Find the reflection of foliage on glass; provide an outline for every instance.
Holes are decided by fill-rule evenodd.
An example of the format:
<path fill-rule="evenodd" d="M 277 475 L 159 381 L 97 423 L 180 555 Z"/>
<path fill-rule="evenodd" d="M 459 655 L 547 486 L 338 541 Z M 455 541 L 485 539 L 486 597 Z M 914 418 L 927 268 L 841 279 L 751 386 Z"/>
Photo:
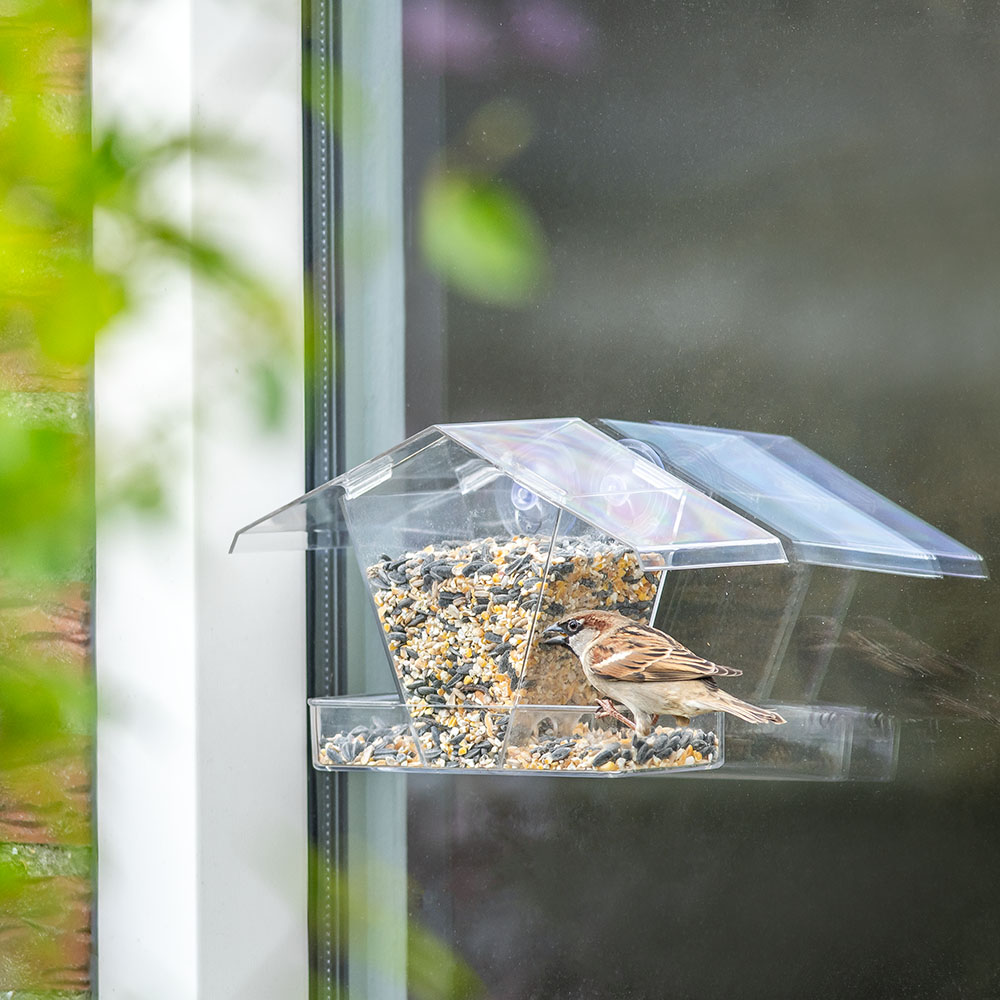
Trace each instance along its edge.
<path fill-rule="evenodd" d="M 390 995 L 405 995 L 413 1000 L 488 1000 L 488 992 L 485 985 L 472 967 L 439 936 L 413 919 L 405 921 L 406 961 L 398 966 L 375 950 L 365 949 L 362 961 L 371 961 L 371 968 L 359 968 L 361 974 L 370 974 L 384 983 Z M 364 870 L 369 866 L 386 864 L 368 856 L 366 845 L 355 841 L 350 847 L 352 876 L 329 868 L 317 859 L 315 870 L 322 883 L 321 890 L 339 901 L 350 922 L 364 928 L 367 939 L 383 942 L 388 950 L 399 929 L 399 914 L 395 911 L 396 900 L 382 901 L 365 882 Z M 358 985 L 349 983 L 333 995 L 339 1000 L 348 1000 L 357 993 Z M 334 928 L 320 926 L 315 929 L 319 937 L 331 937 Z M 390 872 L 390 877 L 399 876 L 401 872 Z M 396 975 L 405 981 L 394 981 Z"/>
<path fill-rule="evenodd" d="M 502 168 L 528 144 L 535 128 L 528 108 L 518 101 L 492 100 L 480 107 L 467 121 L 462 135 L 450 144 L 424 178 L 420 206 L 419 243 L 427 265 L 450 289 L 476 302 L 509 308 L 526 305 L 538 294 L 548 273 L 548 248 L 537 213 L 520 191 L 501 176 Z M 436 0 L 403 3 L 403 44 L 406 61 L 420 73 L 461 77 L 472 83 L 486 79 L 499 80 L 514 67 L 530 66 L 535 72 L 578 75 L 592 69 L 600 53 L 599 29 L 583 7 L 572 0 L 510 0 L 491 6 Z"/>
<path fill-rule="evenodd" d="M 529 143 L 533 127 L 529 112 L 520 104 L 496 100 L 479 109 L 470 119 L 463 137 L 425 177 L 420 208 L 420 241 L 427 263 L 450 287 L 472 299 L 500 306 L 519 306 L 530 300 L 540 287 L 547 270 L 547 247 L 541 226 L 532 208 L 514 188 L 495 175 L 499 169 Z"/>

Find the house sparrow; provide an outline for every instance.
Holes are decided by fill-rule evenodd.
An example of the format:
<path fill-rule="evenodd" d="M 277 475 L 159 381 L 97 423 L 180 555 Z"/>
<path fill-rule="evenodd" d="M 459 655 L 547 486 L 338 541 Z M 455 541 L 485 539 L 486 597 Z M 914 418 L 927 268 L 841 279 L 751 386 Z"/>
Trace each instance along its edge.
<path fill-rule="evenodd" d="M 714 663 L 696 655 L 670 636 L 654 628 L 640 624 L 613 611 L 589 610 L 566 615 L 543 631 L 540 644 L 565 646 L 578 656 L 588 681 L 597 689 L 611 698 L 599 700 L 598 717 L 613 716 L 636 730 L 639 735 L 647 736 L 660 713 L 672 714 L 680 725 L 688 726 L 691 716 L 703 713 L 723 711 L 749 722 L 780 724 L 786 721 L 776 713 L 744 702 L 718 688 L 714 676 L 739 676 L 743 671 Z M 612 699 L 623 704 L 632 712 L 634 722 L 621 715 L 614 707 Z"/>

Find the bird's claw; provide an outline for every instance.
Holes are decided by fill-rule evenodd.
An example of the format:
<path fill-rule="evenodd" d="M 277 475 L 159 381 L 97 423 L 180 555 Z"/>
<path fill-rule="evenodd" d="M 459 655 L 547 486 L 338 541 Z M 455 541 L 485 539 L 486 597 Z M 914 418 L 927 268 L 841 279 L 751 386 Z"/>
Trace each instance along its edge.
<path fill-rule="evenodd" d="M 599 718 L 614 717 L 635 731 L 637 725 L 631 720 L 627 718 L 617 711 L 610 699 L 598 699 L 598 709 L 595 713 L 595 718 Z"/>

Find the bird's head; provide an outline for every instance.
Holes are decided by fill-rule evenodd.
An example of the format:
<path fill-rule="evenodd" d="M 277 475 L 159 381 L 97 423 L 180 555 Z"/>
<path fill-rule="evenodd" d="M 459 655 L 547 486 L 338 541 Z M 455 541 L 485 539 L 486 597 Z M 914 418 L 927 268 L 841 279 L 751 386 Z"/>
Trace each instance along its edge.
<path fill-rule="evenodd" d="M 630 620 L 615 612 L 599 610 L 582 610 L 567 614 L 545 629 L 539 641 L 541 645 L 552 646 L 564 646 L 570 649 L 579 657 L 592 641 L 630 622 Z"/>

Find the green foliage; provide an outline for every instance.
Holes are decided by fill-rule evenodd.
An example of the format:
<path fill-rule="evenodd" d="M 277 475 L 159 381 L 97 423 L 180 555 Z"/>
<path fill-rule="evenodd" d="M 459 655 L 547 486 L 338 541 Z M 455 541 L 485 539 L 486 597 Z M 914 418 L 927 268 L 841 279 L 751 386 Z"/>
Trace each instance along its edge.
<path fill-rule="evenodd" d="M 0 6 L 0 836 L 47 839 L 50 847 L 0 843 L 0 935 L 17 945 L 0 945 L 0 992 L 57 986 L 68 911 L 86 890 L 87 866 L 26 865 L 27 856 L 88 851 L 92 833 L 87 787 L 95 720 L 95 699 L 89 666 L 86 610 L 98 493 L 109 509 L 169 515 L 164 502 L 170 452 L 147 440 L 116 466 L 114 480 L 96 487 L 89 413 L 89 380 L 98 344 L 123 329 L 119 321 L 141 310 L 149 274 L 188 273 L 229 319 L 245 369 L 251 369 L 254 397 L 249 401 L 266 427 L 283 413 L 281 370 L 291 362 L 291 329 L 285 304 L 231 249 L 189 231 L 162 195 L 164 178 L 197 162 L 238 165 L 242 173 L 252 156 L 221 137 L 142 135 L 111 123 L 94 134 L 88 101 L 91 20 L 87 0 L 6 0 Z"/>
<path fill-rule="evenodd" d="M 406 926 L 406 946 L 405 981 L 393 985 L 414 1000 L 486 1000 L 488 993 L 485 985 L 472 967 L 441 938 L 414 920 L 408 920 Z M 323 888 L 333 898 L 337 898 L 348 921 L 364 927 L 367 940 L 391 942 L 397 925 L 397 914 L 392 908 L 396 901 L 380 901 L 363 885 L 355 884 L 350 878 L 318 861 L 315 869 L 327 884 Z M 366 863 L 363 844 L 352 844 L 350 851 L 355 867 L 362 870 Z M 374 971 L 386 977 L 392 962 L 379 962 Z M 319 927 L 317 932 L 326 936 L 330 929 Z M 379 956 L 366 954 L 366 958 L 377 961 Z"/>
<path fill-rule="evenodd" d="M 41 825 L 49 847 L 0 842 L 0 934 L 18 938 L 16 953 L 0 945 L 0 991 L 51 990 L 50 971 L 59 969 L 65 917 L 86 891 L 91 824 L 86 785 L 96 717 L 85 613 L 97 509 L 168 516 L 169 435 L 143 439 L 115 465 L 111 479 L 96 484 L 89 411 L 89 378 L 101 340 L 123 334 L 121 320 L 141 311 L 149 278 L 177 270 L 193 277 L 239 339 L 228 346 L 239 356 L 262 427 L 275 424 L 282 415 L 292 330 L 285 304 L 230 248 L 204 237 L 172 214 L 163 187 L 171 172 L 202 162 L 243 174 L 254 154 L 217 135 L 145 136 L 110 123 L 94 133 L 86 93 L 92 23 L 87 0 L 6 0 L 0 4 L 0 837 L 17 838 L 3 825 L 5 809 Z M 488 301 L 514 305 L 528 300 L 544 268 L 544 243 L 535 216 L 519 196 L 479 166 L 432 175 L 425 200 L 425 244 L 432 263 L 455 288 Z M 436 937 L 414 924 L 409 935 L 411 992 L 416 998 L 473 997 L 484 992 L 475 974 Z M 474 155 L 495 163 L 527 137 L 515 114 L 488 108 L 484 121 L 495 138 Z M 378 926 L 386 917 L 351 897 L 352 918 Z"/>
<path fill-rule="evenodd" d="M 410 996 L 418 1000 L 476 1000 L 488 996 L 485 984 L 470 966 L 447 943 L 419 924 L 412 921 L 408 925 L 407 982 Z"/>
<path fill-rule="evenodd" d="M 533 212 L 514 189 L 493 178 L 479 177 L 467 172 L 449 171 L 432 175 L 424 187 L 421 217 L 421 247 L 429 264 L 455 289 L 470 297 L 490 304 L 513 306 L 524 304 L 532 298 L 544 275 L 546 256 L 544 238 Z"/>
<path fill-rule="evenodd" d="M 83 435 L 57 427 L 30 426 L 5 420 L 0 426 L 0 573 L 12 580 L 70 580 L 78 572 L 90 539 L 93 518 L 92 455 L 89 443 Z"/>
<path fill-rule="evenodd" d="M 470 118 L 462 136 L 448 152 L 445 161 L 432 167 L 424 179 L 420 207 L 419 227 L 420 245 L 428 266 L 454 291 L 483 303 L 510 308 L 527 305 L 544 284 L 548 268 L 548 251 L 544 233 L 535 211 L 514 186 L 497 176 L 504 165 L 521 153 L 532 137 L 533 123 L 527 108 L 517 102 L 494 100 L 480 107 Z"/>
<path fill-rule="evenodd" d="M 58 664 L 34 664 L 32 669 L 23 659 L 0 663 L 0 688 L 3 698 L 0 708 L 0 758 L 6 771 L 54 758 L 60 758 L 79 749 L 91 729 L 94 707 L 91 686 L 76 673 Z"/>

